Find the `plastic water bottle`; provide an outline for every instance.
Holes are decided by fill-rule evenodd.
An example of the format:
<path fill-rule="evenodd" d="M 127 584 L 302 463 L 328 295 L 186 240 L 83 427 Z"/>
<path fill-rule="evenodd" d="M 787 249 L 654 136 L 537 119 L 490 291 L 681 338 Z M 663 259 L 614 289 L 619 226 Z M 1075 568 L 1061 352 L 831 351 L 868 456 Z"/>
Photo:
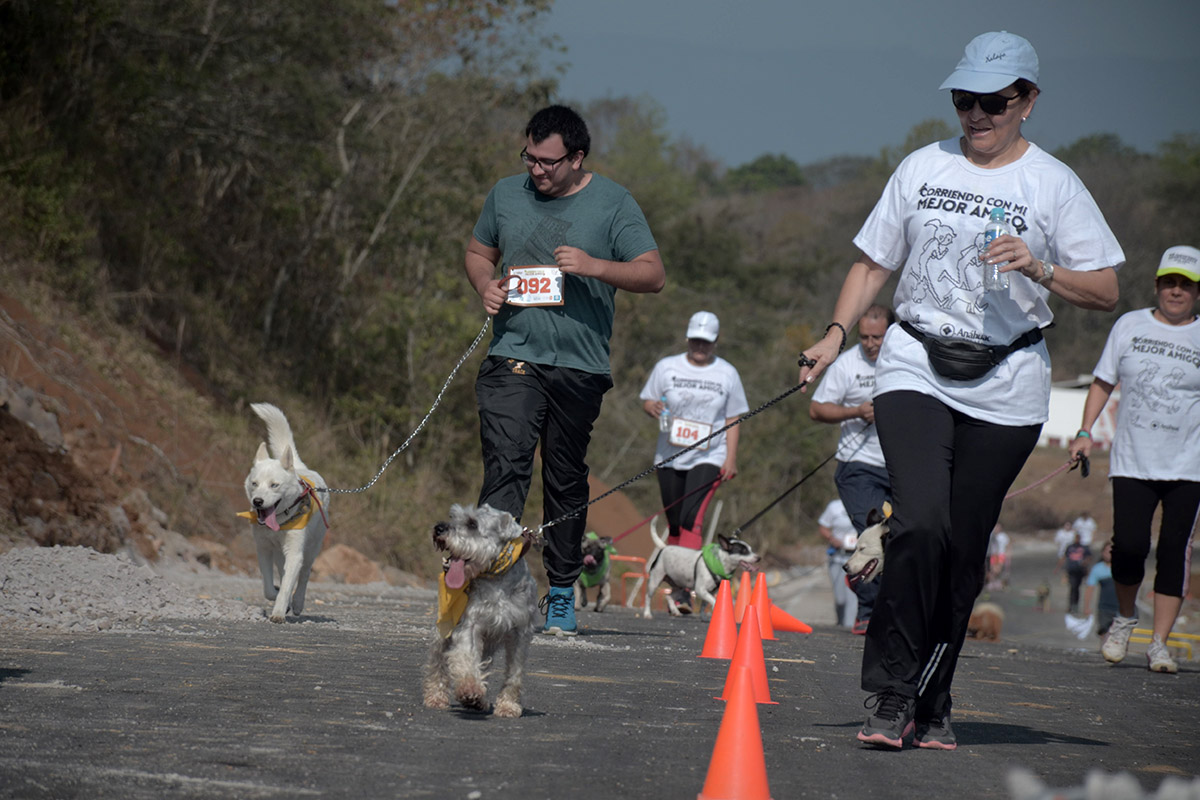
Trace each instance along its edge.
<path fill-rule="evenodd" d="M 671 428 L 671 416 L 670 411 L 667 405 L 667 398 L 664 394 L 660 399 L 663 406 L 662 410 L 659 416 L 659 426 L 660 432 L 669 432 Z"/>
<path fill-rule="evenodd" d="M 1000 272 L 1000 267 L 1004 266 L 1007 262 L 992 264 L 983 263 L 983 286 L 986 291 L 1003 291 L 1009 289 L 1009 274 Z M 1012 233 L 1005 219 L 1005 210 L 1001 207 L 996 207 L 991 210 L 988 223 L 985 229 L 985 252 L 995 238 Z"/>

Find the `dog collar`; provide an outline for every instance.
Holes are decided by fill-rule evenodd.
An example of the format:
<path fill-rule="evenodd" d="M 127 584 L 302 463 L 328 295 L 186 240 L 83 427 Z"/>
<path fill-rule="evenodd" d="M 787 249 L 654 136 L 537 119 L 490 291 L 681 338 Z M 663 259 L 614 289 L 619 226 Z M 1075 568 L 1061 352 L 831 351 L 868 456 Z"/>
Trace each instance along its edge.
<path fill-rule="evenodd" d="M 465 582 L 462 587 L 455 589 L 447 587 L 445 581 L 445 570 L 438 578 L 438 610 L 437 627 L 442 638 L 448 638 L 456 627 L 467 607 L 470 581 Z M 479 577 L 502 575 L 518 562 L 527 548 L 529 542 L 523 537 L 509 542 L 483 573 Z"/>
<path fill-rule="evenodd" d="M 279 530 L 298 530 L 306 528 L 312 516 L 314 504 L 321 509 L 322 516 L 324 519 L 324 510 L 315 491 L 315 484 L 304 478 L 299 478 L 305 489 L 299 499 L 288 508 L 283 510 L 284 515 L 298 506 L 302 506 L 303 510 L 296 516 L 279 525 Z M 238 517 L 246 518 L 255 523 L 262 525 L 255 510 L 236 513 Z M 314 502 L 307 502 L 310 496 Z M 328 524 L 326 520 L 326 528 Z"/>
<path fill-rule="evenodd" d="M 715 542 L 704 545 L 701 549 L 701 555 L 707 567 L 714 576 L 720 579 L 727 580 L 732 577 L 725 569 L 718 556 L 718 546 Z"/>

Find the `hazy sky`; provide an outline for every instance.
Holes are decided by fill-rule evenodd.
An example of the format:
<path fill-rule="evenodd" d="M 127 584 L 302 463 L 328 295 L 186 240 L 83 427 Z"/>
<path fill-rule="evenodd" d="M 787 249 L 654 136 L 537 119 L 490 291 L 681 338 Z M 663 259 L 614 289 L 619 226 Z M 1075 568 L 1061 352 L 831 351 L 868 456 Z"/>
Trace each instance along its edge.
<path fill-rule="evenodd" d="M 668 132 L 676 138 L 685 136 L 731 166 L 765 153 L 785 153 L 802 165 L 840 154 L 875 155 L 884 147 L 900 145 L 913 125 L 931 117 L 958 126 L 947 92 L 937 90 L 975 34 L 1004 28 L 1029 39 L 1039 54 L 1043 93 L 1024 129 L 1028 138 L 1051 150 L 1093 133 L 1115 133 L 1127 144 L 1150 153 L 1175 132 L 1200 133 L 1200 3 L 1195 0 L 1011 0 L 996 3 L 935 0 L 740 0 L 557 0 L 541 30 L 559 35 L 568 52 L 550 63 L 568 63 L 560 79 L 560 101 L 582 102 L 606 96 L 650 96 L 666 110 Z"/>

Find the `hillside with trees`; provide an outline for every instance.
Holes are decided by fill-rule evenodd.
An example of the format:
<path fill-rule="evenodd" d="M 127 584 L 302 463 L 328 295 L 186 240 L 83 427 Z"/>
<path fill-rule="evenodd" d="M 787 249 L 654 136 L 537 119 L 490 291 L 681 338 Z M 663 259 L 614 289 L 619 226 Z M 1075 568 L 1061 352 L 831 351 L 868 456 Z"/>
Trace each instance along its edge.
<path fill-rule="evenodd" d="M 322 447 L 305 455 L 335 486 L 361 486 L 417 427 L 453 368 L 487 320 L 462 271 L 463 251 L 487 191 L 498 177 L 518 172 L 523 125 L 534 109 L 564 99 L 528 54 L 563 43 L 542 40 L 537 22 L 550 0 L 419 3 L 343 0 L 333 16 L 321 4 L 281 0 L 221 4 L 208 0 L 10 0 L 0 3 L 0 270 L 7 291 L 47 295 L 81 310 L 95 325 L 149 344 L 208 399 L 222 426 L 257 442 L 247 403 L 269 399 L 300 421 L 298 434 L 322 430 Z M 740 368 L 752 409 L 790 389 L 796 380 L 795 355 L 824 329 L 845 270 L 855 255 L 851 241 L 897 162 L 913 148 L 955 133 L 943 120 L 923 122 L 881 153 L 800 166 L 784 155 L 762 154 L 741 165 L 722 165 L 693 143 L 667 136 L 662 109 L 650 98 L 610 98 L 581 107 L 594 132 L 590 167 L 629 187 L 646 212 L 667 264 L 668 288 L 652 296 L 619 295 L 612 361 L 615 384 L 597 424 L 589 458 L 594 476 L 614 486 L 650 466 L 654 425 L 640 410 L 636 395 L 656 359 L 681 350 L 687 317 L 703 307 L 722 318 L 721 354 Z M 420 573 L 428 526 L 453 502 L 473 501 L 481 478 L 473 379 L 487 337 L 447 390 L 430 422 L 370 491 L 344 500 L 352 544 L 372 556 Z M 1100 131 L 1055 153 L 1075 169 L 1095 196 L 1128 255 L 1118 313 L 1151 302 L 1153 266 L 1166 246 L 1200 242 L 1200 139 L 1177 136 L 1145 154 Z M 806 396 L 796 393 L 744 423 L 741 477 L 724 492 L 729 527 L 747 520 L 832 453 L 837 431 L 808 421 Z M 1056 379 L 1090 372 L 1114 317 L 1059 304 L 1050 342 Z M 832 492 L 831 468 L 764 517 L 752 531 L 769 549 L 806 534 Z M 626 492 L 647 514 L 659 505 L 653 479 L 631 485 Z M 192 530 L 228 540 L 233 523 L 197 521 Z M 535 485 L 528 512 L 536 522 L 541 497 Z"/>

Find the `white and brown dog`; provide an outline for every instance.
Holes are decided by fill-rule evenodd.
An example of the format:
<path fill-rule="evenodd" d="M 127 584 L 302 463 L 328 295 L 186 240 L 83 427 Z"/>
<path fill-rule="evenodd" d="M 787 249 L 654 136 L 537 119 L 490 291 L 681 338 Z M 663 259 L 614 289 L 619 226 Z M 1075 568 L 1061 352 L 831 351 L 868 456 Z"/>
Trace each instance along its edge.
<path fill-rule="evenodd" d="M 536 625 L 537 587 L 523 556 L 531 544 L 520 524 L 509 514 L 484 505 L 479 507 L 453 505 L 449 520 L 435 524 L 432 543 L 445 554 L 439 586 L 438 619 L 424 680 L 424 705 L 431 708 L 449 708 L 451 696 L 468 709 L 487 710 L 487 670 L 497 649 L 504 648 L 506 673 L 494 706 L 495 716 L 515 718 L 523 714 L 520 700 L 525 662 Z"/>
<path fill-rule="evenodd" d="M 288 421 L 282 411 L 269 403 L 254 403 L 250 408 L 267 424 L 268 443 L 261 443 L 243 487 L 253 510 L 238 514 L 255 522 L 254 537 L 265 599 L 275 601 L 270 616 L 271 623 L 284 623 L 287 612 L 299 616 L 303 611 L 307 586 L 314 561 L 320 553 L 328 524 L 328 497 L 322 497 L 327 484 L 316 471 L 309 469 L 299 457 Z"/>
<path fill-rule="evenodd" d="M 747 571 L 756 571 L 760 558 L 748 543 L 736 537 L 717 536 L 718 543 L 706 545 L 700 550 L 666 543 L 658 533 L 652 520 L 650 528 L 652 537 L 657 548 L 647 563 L 648 574 L 643 612 L 643 618 L 651 618 L 651 601 L 658 586 L 664 580 L 677 589 L 693 591 L 704 606 L 715 607 L 716 600 L 713 594 L 722 579 L 730 579 L 739 567 Z M 671 616 L 680 616 L 681 612 L 670 600 L 666 605 Z"/>
<path fill-rule="evenodd" d="M 889 531 L 888 520 L 880 510 L 872 509 L 867 514 L 867 527 L 858 537 L 855 551 L 843 566 L 845 572 L 852 587 L 863 581 L 875 580 L 882 575 L 884 567 L 884 544 Z"/>

